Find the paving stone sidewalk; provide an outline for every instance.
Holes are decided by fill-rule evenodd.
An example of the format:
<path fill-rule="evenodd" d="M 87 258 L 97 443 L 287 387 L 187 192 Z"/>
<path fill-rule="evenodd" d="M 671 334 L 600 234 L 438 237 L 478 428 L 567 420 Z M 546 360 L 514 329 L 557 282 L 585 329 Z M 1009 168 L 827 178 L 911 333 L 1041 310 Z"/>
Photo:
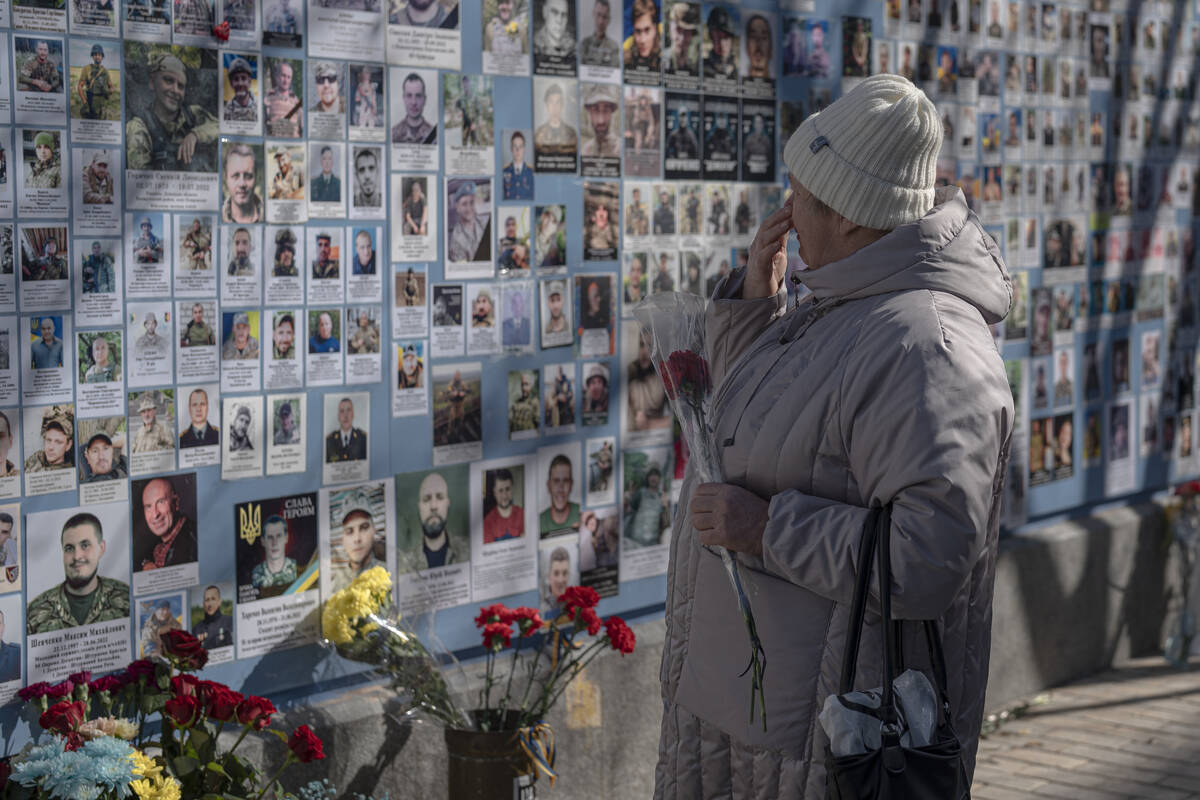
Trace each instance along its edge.
<path fill-rule="evenodd" d="M 1189 670 L 1173 670 L 1160 656 L 1131 661 L 1118 669 L 1045 693 L 981 741 L 972 791 L 972 800 L 1037 800 L 1044 797 L 1071 800 L 1200 800 L 1200 658 L 1193 657 Z"/>

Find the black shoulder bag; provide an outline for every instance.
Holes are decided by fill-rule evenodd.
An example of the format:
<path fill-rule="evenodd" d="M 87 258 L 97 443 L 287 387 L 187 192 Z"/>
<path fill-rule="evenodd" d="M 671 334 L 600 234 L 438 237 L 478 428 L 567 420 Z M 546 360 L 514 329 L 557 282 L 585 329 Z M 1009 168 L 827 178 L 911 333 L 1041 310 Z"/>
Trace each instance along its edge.
<path fill-rule="evenodd" d="M 941 639 L 934 620 L 923 621 L 939 702 L 937 725 L 931 744 L 913 749 L 902 745 L 903 722 L 899 714 L 892 682 L 904 668 L 900 650 L 901 621 L 891 619 L 890 597 L 891 593 L 890 544 L 891 507 L 873 508 L 865 524 L 859 551 L 859 569 L 846 639 L 838 699 L 844 706 L 879 719 L 881 747 L 865 753 L 835 757 L 826 745 L 827 800 L 969 800 L 970 790 L 961 756 L 962 748 L 953 729 Z M 854 689 L 858 652 L 871 580 L 873 555 L 878 559 L 883 664 L 880 708 L 870 708 L 844 697 Z"/>

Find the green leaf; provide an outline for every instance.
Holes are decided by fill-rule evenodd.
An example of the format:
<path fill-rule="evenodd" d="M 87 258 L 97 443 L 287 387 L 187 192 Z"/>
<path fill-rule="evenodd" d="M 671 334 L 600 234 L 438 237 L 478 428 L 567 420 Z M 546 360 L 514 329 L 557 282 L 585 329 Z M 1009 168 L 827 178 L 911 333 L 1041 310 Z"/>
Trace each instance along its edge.
<path fill-rule="evenodd" d="M 222 765 L 215 761 L 210 761 L 206 766 L 207 770 L 218 774 L 228 778 L 230 777 Z"/>
<path fill-rule="evenodd" d="M 174 773 L 178 776 L 187 776 L 196 770 L 200 763 L 196 759 L 189 756 L 177 756 L 172 763 Z"/>
<path fill-rule="evenodd" d="M 289 738 L 287 734 L 280 730 L 272 728 L 268 728 L 263 731 L 265 733 L 270 733 L 274 735 L 286 744 Z"/>

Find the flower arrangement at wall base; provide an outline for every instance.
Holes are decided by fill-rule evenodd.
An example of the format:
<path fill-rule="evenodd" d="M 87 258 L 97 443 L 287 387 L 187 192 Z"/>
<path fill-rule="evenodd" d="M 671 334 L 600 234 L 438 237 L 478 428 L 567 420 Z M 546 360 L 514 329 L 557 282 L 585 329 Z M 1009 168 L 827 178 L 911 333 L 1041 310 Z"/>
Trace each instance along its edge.
<path fill-rule="evenodd" d="M 89 672 L 76 673 L 58 685 L 35 684 L 20 690 L 25 712 L 44 734 L 0 766 L 0 798 L 60 798 L 64 800 L 103 800 L 125 798 L 140 800 L 257 800 L 266 796 L 293 798 L 279 780 L 290 764 L 324 759 L 322 741 L 304 724 L 289 734 L 270 726 L 276 707 L 266 698 L 241 694 L 220 683 L 198 679 L 193 673 L 204 666 L 209 656 L 195 637 L 179 629 L 163 634 L 164 658 L 131 662 L 124 672 L 93 679 Z M 273 735 L 289 748 L 284 763 L 268 778 L 236 750 L 249 733 Z M 239 733 L 233 745 L 222 752 L 218 740 L 223 730 Z M 157 739 L 148 732 L 158 718 Z"/>
<path fill-rule="evenodd" d="M 493 604 L 482 608 L 475 620 L 486 654 L 484 682 L 470 708 L 465 700 L 455 697 L 442 675 L 438 660 L 389 607 L 390 579 L 384 569 L 374 567 L 328 600 L 321 613 L 324 635 L 343 657 L 370 664 L 387 676 L 408 710 L 423 712 L 444 725 L 449 757 L 449 798 L 531 798 L 538 774 L 556 780 L 553 732 L 544 719 L 571 682 L 608 647 L 623 654 L 634 652 L 635 634 L 619 616 L 602 620 L 595 610 L 600 598 L 594 589 L 572 585 L 559 597 L 553 618 L 544 621 L 537 609 Z M 521 650 L 528 650 L 533 656 L 521 659 Z"/>

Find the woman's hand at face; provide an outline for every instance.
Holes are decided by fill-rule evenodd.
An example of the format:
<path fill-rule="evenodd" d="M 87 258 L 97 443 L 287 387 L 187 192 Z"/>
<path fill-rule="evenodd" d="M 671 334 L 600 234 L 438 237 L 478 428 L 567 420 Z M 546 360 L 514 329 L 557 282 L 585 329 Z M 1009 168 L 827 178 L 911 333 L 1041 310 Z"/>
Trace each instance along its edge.
<path fill-rule="evenodd" d="M 750 245 L 747 269 L 742 295 L 743 299 L 755 299 L 774 295 L 783 283 L 787 265 L 786 247 L 788 234 L 792 229 L 792 200 L 790 196 L 782 208 L 773 213 L 763 221 Z"/>

